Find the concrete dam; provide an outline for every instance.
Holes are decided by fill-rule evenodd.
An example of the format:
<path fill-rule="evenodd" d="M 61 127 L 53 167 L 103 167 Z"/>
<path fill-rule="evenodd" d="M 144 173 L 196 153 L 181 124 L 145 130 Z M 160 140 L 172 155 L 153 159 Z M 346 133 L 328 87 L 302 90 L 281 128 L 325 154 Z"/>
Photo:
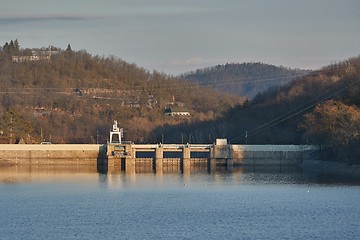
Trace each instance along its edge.
<path fill-rule="evenodd" d="M 307 145 L 239 145 L 227 144 L 225 139 L 219 139 L 213 144 L 147 144 L 121 143 L 110 143 L 102 145 L 96 144 L 51 144 L 47 145 L 35 144 L 4 144 L 0 145 L 0 166 L 29 164 L 30 165 L 86 165 L 103 166 L 123 170 L 129 170 L 133 171 L 136 166 L 144 164 L 151 165 L 154 169 L 161 170 L 163 166 L 170 165 L 178 166 L 182 169 L 186 169 L 193 165 L 203 165 L 214 168 L 218 165 L 222 165 L 230 168 L 234 166 L 247 165 L 283 165 L 292 166 L 300 164 L 303 160 L 310 159 L 314 159 L 317 155 L 318 150 L 315 146 Z M 148 153 L 147 157 L 141 156 L 143 153 Z"/>
<path fill-rule="evenodd" d="M 215 169 L 217 165 L 224 165 L 230 170 L 233 166 L 246 165 L 284 165 L 291 166 L 298 165 L 304 160 L 317 158 L 318 147 L 307 145 L 240 145 L 228 144 L 226 139 L 216 139 L 215 144 L 136 144 L 122 141 L 123 129 L 118 127 L 117 121 L 114 121 L 113 127 L 110 133 L 110 137 L 108 143 L 103 145 L 97 144 L 0 144 L 0 166 L 23 165 L 88 165 L 101 166 L 107 169 L 115 169 L 135 172 L 136 165 L 150 165 L 154 171 L 162 171 L 164 165 L 174 165 L 179 166 L 181 170 L 190 169 L 190 166 L 197 165 L 204 165 L 211 169 Z M 147 155 L 142 155 L 142 153 L 147 153 Z"/>

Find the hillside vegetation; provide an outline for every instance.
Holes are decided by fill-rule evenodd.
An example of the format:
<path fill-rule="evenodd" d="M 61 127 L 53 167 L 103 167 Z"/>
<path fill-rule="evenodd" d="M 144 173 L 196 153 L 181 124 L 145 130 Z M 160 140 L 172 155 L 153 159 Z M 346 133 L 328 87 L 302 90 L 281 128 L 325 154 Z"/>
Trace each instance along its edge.
<path fill-rule="evenodd" d="M 199 86 L 203 83 L 181 80 L 155 71 L 151 72 L 117 58 L 111 57 L 92 56 L 85 51 L 72 51 L 70 44 L 66 50 L 52 47 L 40 49 L 21 49 L 17 40 L 5 44 L 0 52 L 0 80 L 2 88 L 0 96 L 0 143 L 12 143 L 22 140 L 28 143 L 38 143 L 45 140 L 55 143 L 105 143 L 113 120 L 118 120 L 125 131 L 125 139 L 137 142 L 213 143 L 216 138 L 227 138 L 231 143 L 246 144 L 316 144 L 323 150 L 323 159 L 342 161 L 353 164 L 360 162 L 360 56 L 324 68 L 318 71 L 309 73 L 284 85 L 270 88 L 258 94 L 251 100 L 232 95 L 222 94 L 209 87 Z M 187 112 L 182 116 L 170 114 L 174 111 Z"/>
<path fill-rule="evenodd" d="M 113 120 L 117 120 L 125 131 L 125 139 L 138 142 L 151 142 L 160 141 L 150 134 L 155 127 L 185 123 L 189 124 L 195 122 L 213 119 L 233 106 L 243 102 L 243 98 L 219 93 L 210 88 L 205 88 L 193 83 L 180 82 L 175 78 L 155 71 L 151 72 L 115 57 L 108 57 L 92 56 L 84 50 L 78 51 L 73 51 L 70 45 L 64 50 L 54 47 L 50 47 L 38 49 L 21 49 L 19 44 L 17 40 L 4 44 L 0 52 L 0 80 L 2 88 L 0 94 L 0 142 L 5 143 L 13 143 L 22 139 L 28 143 L 38 143 L 45 140 L 55 143 L 106 143 Z M 171 108 L 189 112 L 190 116 L 184 117 L 164 115 L 164 110 Z"/>
<path fill-rule="evenodd" d="M 254 97 L 259 93 L 264 91 L 270 88 L 284 85 L 301 76 L 307 75 L 312 71 L 305 70 L 293 69 L 260 63 L 244 63 L 240 64 L 231 64 L 219 65 L 212 67 L 201 69 L 181 75 L 181 78 L 184 79 L 195 82 L 203 86 L 212 86 L 216 89 L 222 92 L 234 94 L 241 96 L 245 96 L 250 99 Z"/>
<path fill-rule="evenodd" d="M 252 100 L 242 105 L 238 105 L 227 112 L 221 117 L 214 120 L 198 123 L 194 125 L 183 125 L 175 127 L 158 128 L 155 132 L 170 136 L 175 141 L 179 141 L 180 136 L 186 136 L 186 140 L 192 142 L 212 142 L 215 137 L 225 137 L 232 143 L 251 144 L 317 144 L 323 149 L 323 157 L 327 160 L 338 160 L 353 163 L 360 163 L 360 56 L 343 62 L 326 67 L 319 71 L 314 72 L 302 78 L 293 81 L 279 88 L 272 88 L 259 94 Z"/>

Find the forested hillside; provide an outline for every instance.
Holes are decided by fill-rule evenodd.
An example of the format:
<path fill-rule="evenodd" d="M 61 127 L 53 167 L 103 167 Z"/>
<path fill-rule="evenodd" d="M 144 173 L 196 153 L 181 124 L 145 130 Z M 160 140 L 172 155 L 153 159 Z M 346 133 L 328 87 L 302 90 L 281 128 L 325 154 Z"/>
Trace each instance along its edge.
<path fill-rule="evenodd" d="M 340 63 L 329 66 L 296 79 L 280 87 L 270 88 L 247 101 L 241 97 L 219 93 L 213 89 L 194 82 L 181 80 L 155 71 L 151 72 L 117 58 L 93 56 L 85 51 L 72 51 L 70 44 L 66 50 L 53 47 L 37 49 L 21 49 L 17 40 L 4 44 L 0 51 L 0 143 L 13 143 L 21 140 L 27 143 L 39 143 L 44 140 L 56 143 L 106 143 L 113 120 L 117 120 L 125 131 L 125 139 L 137 142 L 166 142 L 212 143 L 217 138 L 227 138 L 231 143 L 252 144 L 316 144 L 325 150 L 323 157 L 353 163 L 359 163 L 360 153 L 360 57 L 353 58 Z M 285 74 L 271 75 L 272 79 L 283 78 Z"/>
<path fill-rule="evenodd" d="M 198 123 L 194 125 L 185 125 L 174 127 L 160 128 L 156 130 L 156 134 L 163 134 L 178 142 L 181 136 L 186 136 L 186 140 L 192 142 L 211 142 L 217 137 L 227 138 L 231 143 L 252 144 L 316 144 L 325 150 L 323 157 L 328 160 L 337 160 L 360 164 L 360 56 L 340 63 L 326 67 L 305 77 L 296 80 L 282 87 L 270 89 L 258 95 L 252 100 L 243 105 L 237 106 L 228 111 L 225 115 L 214 120 Z"/>
<path fill-rule="evenodd" d="M 125 139 L 138 142 L 154 142 L 159 141 L 150 132 L 156 127 L 184 123 L 189 124 L 194 122 L 213 119 L 237 104 L 243 102 L 243 98 L 219 93 L 212 89 L 201 87 L 197 84 L 181 82 L 177 79 L 156 71 L 151 72 L 115 57 L 108 57 L 92 56 L 84 50 L 74 52 L 69 44 L 66 50 L 51 46 L 38 49 L 22 49 L 16 40 L 5 43 L 0 50 L 0 81 L 1 85 L 0 98 L 0 142 L 5 143 L 12 143 L 22 140 L 28 143 L 38 143 L 42 141 L 50 141 L 54 143 L 102 143 L 106 142 L 113 120 L 117 120 L 125 131 Z M 171 116 L 165 115 L 165 109 L 171 109 L 175 111 L 186 111 L 191 116 Z"/>
<path fill-rule="evenodd" d="M 251 99 L 259 93 L 273 87 L 281 86 L 295 79 L 295 78 L 309 74 L 312 71 L 296 69 L 291 69 L 283 67 L 277 67 L 273 65 L 258 63 L 244 63 L 240 64 L 231 64 L 219 65 L 212 67 L 201 69 L 181 75 L 181 78 L 198 83 L 203 86 L 212 86 L 216 89 L 222 92 L 234 94 L 241 96 L 245 96 Z"/>

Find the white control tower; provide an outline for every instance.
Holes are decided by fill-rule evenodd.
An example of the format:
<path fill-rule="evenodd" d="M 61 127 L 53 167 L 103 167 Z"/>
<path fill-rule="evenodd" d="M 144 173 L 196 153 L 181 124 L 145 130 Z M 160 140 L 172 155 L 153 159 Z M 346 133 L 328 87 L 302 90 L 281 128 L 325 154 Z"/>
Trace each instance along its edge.
<path fill-rule="evenodd" d="M 117 120 L 114 120 L 113 126 L 111 131 L 110 132 L 110 137 L 109 141 L 110 145 L 112 143 L 121 144 L 121 142 L 123 135 L 123 128 L 119 128 L 118 125 Z"/>

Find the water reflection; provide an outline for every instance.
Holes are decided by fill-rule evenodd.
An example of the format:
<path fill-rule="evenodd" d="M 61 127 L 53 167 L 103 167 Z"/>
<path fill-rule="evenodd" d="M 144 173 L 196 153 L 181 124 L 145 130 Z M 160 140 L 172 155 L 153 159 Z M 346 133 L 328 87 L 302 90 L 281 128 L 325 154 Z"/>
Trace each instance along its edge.
<path fill-rule="evenodd" d="M 191 166 L 187 171 L 182 171 L 179 166 L 173 165 L 163 166 L 160 172 L 148 165 L 138 166 L 123 172 L 120 168 L 107 169 L 96 166 L 87 166 L 83 165 L 67 166 L 35 165 L 23 165 L 21 166 L 12 166 L 0 167 L 0 183 L 5 184 L 27 183 L 43 181 L 44 182 L 56 182 L 60 181 L 77 182 L 83 182 L 87 184 L 94 184 L 103 187 L 116 189 L 142 187 L 147 188 L 151 187 L 178 186 L 187 186 L 204 182 L 221 185 L 228 184 L 337 184 L 360 185 L 360 179 L 358 175 L 344 174 L 334 174 L 318 171 L 306 171 L 299 167 L 269 166 L 252 166 L 234 167 L 230 169 L 223 166 L 217 166 L 216 169 L 210 169 L 206 166 Z"/>
<path fill-rule="evenodd" d="M 98 174 L 98 170 L 96 166 L 80 165 L 69 166 L 67 165 L 62 166 L 58 165 L 16 165 L 12 166 L 4 166 L 0 167 L 0 183 L 14 184 L 19 183 L 27 182 L 48 181 L 71 181 L 75 180 L 84 181 L 90 180 Z"/>

